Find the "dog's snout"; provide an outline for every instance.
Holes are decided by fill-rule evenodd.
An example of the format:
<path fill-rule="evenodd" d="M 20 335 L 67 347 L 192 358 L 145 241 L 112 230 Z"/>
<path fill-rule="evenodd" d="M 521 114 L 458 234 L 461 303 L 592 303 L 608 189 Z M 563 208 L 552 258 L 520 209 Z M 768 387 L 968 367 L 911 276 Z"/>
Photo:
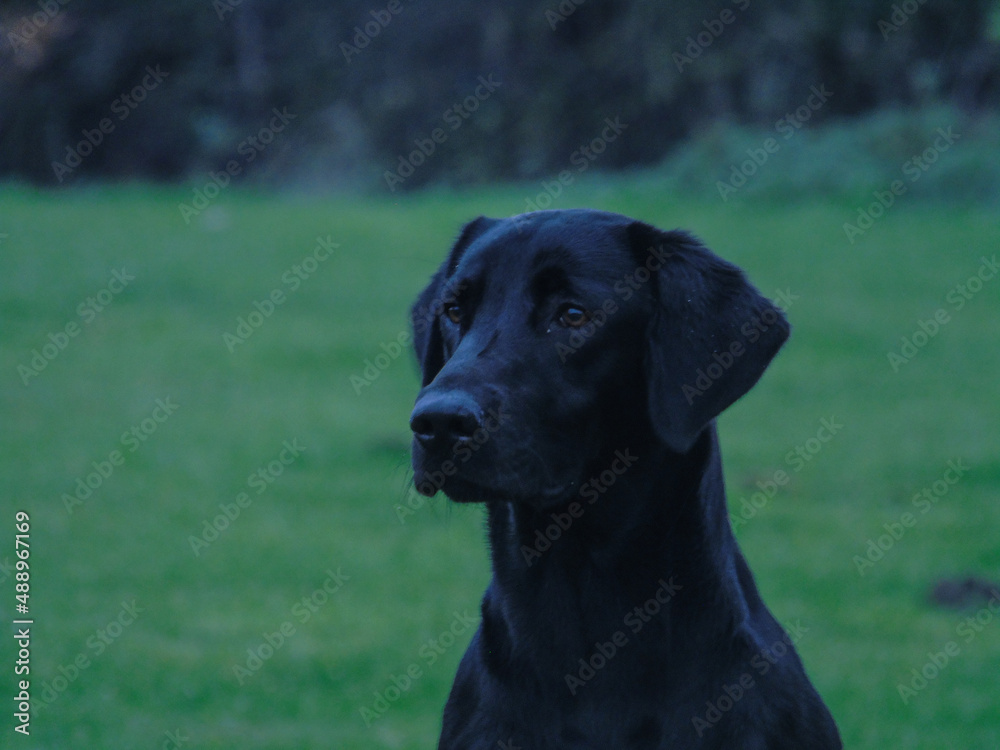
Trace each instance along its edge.
<path fill-rule="evenodd" d="M 448 444 L 470 440 L 474 434 L 482 425 L 481 410 L 476 402 L 468 395 L 458 391 L 453 391 L 448 393 L 428 395 L 419 399 L 411 416 L 410 425 L 416 438 L 425 443 L 438 442 Z"/>

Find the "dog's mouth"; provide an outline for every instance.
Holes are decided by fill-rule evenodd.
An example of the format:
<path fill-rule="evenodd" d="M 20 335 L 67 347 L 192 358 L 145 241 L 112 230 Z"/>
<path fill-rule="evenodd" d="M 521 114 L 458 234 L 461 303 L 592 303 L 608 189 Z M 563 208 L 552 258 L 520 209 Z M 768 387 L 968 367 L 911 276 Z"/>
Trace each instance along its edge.
<path fill-rule="evenodd" d="M 508 493 L 502 489 L 493 487 L 475 482 L 456 475 L 448 478 L 445 484 L 441 489 L 453 502 L 466 503 L 508 501 L 512 499 Z"/>
<path fill-rule="evenodd" d="M 515 502 L 537 506 L 546 505 L 565 497 L 571 486 L 564 484 L 539 487 L 533 482 L 508 481 L 501 484 L 470 477 L 468 472 L 446 474 L 440 470 L 428 471 L 419 468 L 413 475 L 413 485 L 422 496 L 431 497 L 442 491 L 452 501 L 458 503 Z"/>
<path fill-rule="evenodd" d="M 449 453 L 424 445 L 419 439 L 414 441 L 412 451 L 413 483 L 416 491 L 429 498 L 441 492 L 456 503 L 512 502 L 541 510 L 574 498 L 580 486 L 582 466 L 569 465 L 552 468 L 556 461 L 548 460 L 530 446 L 520 445 L 518 450 L 511 451 L 498 444 L 462 450 L 454 449 Z"/>

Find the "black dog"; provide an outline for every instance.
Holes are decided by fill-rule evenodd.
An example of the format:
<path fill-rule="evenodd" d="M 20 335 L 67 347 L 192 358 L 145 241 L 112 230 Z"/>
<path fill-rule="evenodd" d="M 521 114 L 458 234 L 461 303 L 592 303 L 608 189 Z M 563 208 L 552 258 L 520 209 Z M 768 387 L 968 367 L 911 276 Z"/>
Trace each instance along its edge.
<path fill-rule="evenodd" d="M 441 489 L 454 501 L 487 503 L 493 576 L 482 600 L 482 623 L 463 658 L 445 710 L 439 750 L 688 748 L 823 750 L 842 747 L 834 722 L 806 675 L 792 644 L 799 633 L 786 634 L 765 606 L 730 528 L 714 418 L 753 386 L 788 336 L 789 327 L 781 312 L 748 283 L 742 272 L 682 232 L 664 232 L 614 213 L 573 210 L 536 212 L 505 220 L 479 218 L 467 226 L 412 310 L 415 344 L 424 379 L 412 416 L 414 484 L 427 496 Z"/>

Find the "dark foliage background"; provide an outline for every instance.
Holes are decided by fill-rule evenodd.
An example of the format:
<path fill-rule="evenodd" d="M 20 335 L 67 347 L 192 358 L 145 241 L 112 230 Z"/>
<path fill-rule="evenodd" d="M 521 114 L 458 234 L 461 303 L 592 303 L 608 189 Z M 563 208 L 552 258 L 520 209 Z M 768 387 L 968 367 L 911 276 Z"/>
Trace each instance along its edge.
<path fill-rule="evenodd" d="M 668 4 L 515 0 L 499 5 L 398 0 L 398 14 L 371 0 L 177 0 L 163 4 L 119 0 L 6 2 L 0 12 L 0 175 L 56 185 L 53 165 L 108 113 L 114 100 L 143 81 L 145 67 L 158 65 L 170 75 L 65 181 L 93 178 L 186 179 L 223 166 L 243 140 L 267 123 L 274 106 L 297 114 L 296 125 L 242 177 L 330 186 L 385 187 L 383 175 L 442 123 L 443 113 L 475 92 L 479 77 L 492 74 L 502 85 L 404 187 L 443 181 L 467 183 L 550 175 L 567 166 L 571 152 L 600 134 L 605 116 L 627 122 L 631 134 L 602 159 L 602 170 L 657 163 L 676 145 L 720 120 L 747 125 L 769 125 L 804 102 L 812 86 L 826 85 L 836 90 L 823 117 L 858 116 L 882 108 L 947 103 L 969 114 L 1000 104 L 1000 51 L 994 0 L 810 1 L 754 0 Z M 353 44 L 366 25 L 379 32 L 347 60 L 341 44 Z"/>

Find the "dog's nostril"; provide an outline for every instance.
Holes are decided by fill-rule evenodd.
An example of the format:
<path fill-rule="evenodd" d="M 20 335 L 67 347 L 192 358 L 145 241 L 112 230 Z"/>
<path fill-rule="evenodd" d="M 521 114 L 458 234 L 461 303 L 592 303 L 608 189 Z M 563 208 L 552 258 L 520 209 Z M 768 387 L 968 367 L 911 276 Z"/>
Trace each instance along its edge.
<path fill-rule="evenodd" d="M 467 413 L 453 416 L 450 421 L 449 430 L 450 434 L 456 439 L 462 439 L 466 440 L 471 438 L 479 426 L 479 421 L 471 414 Z"/>
<path fill-rule="evenodd" d="M 433 429 L 431 421 L 427 416 L 422 415 L 418 415 L 411 418 L 410 426 L 415 435 L 431 437 Z"/>

